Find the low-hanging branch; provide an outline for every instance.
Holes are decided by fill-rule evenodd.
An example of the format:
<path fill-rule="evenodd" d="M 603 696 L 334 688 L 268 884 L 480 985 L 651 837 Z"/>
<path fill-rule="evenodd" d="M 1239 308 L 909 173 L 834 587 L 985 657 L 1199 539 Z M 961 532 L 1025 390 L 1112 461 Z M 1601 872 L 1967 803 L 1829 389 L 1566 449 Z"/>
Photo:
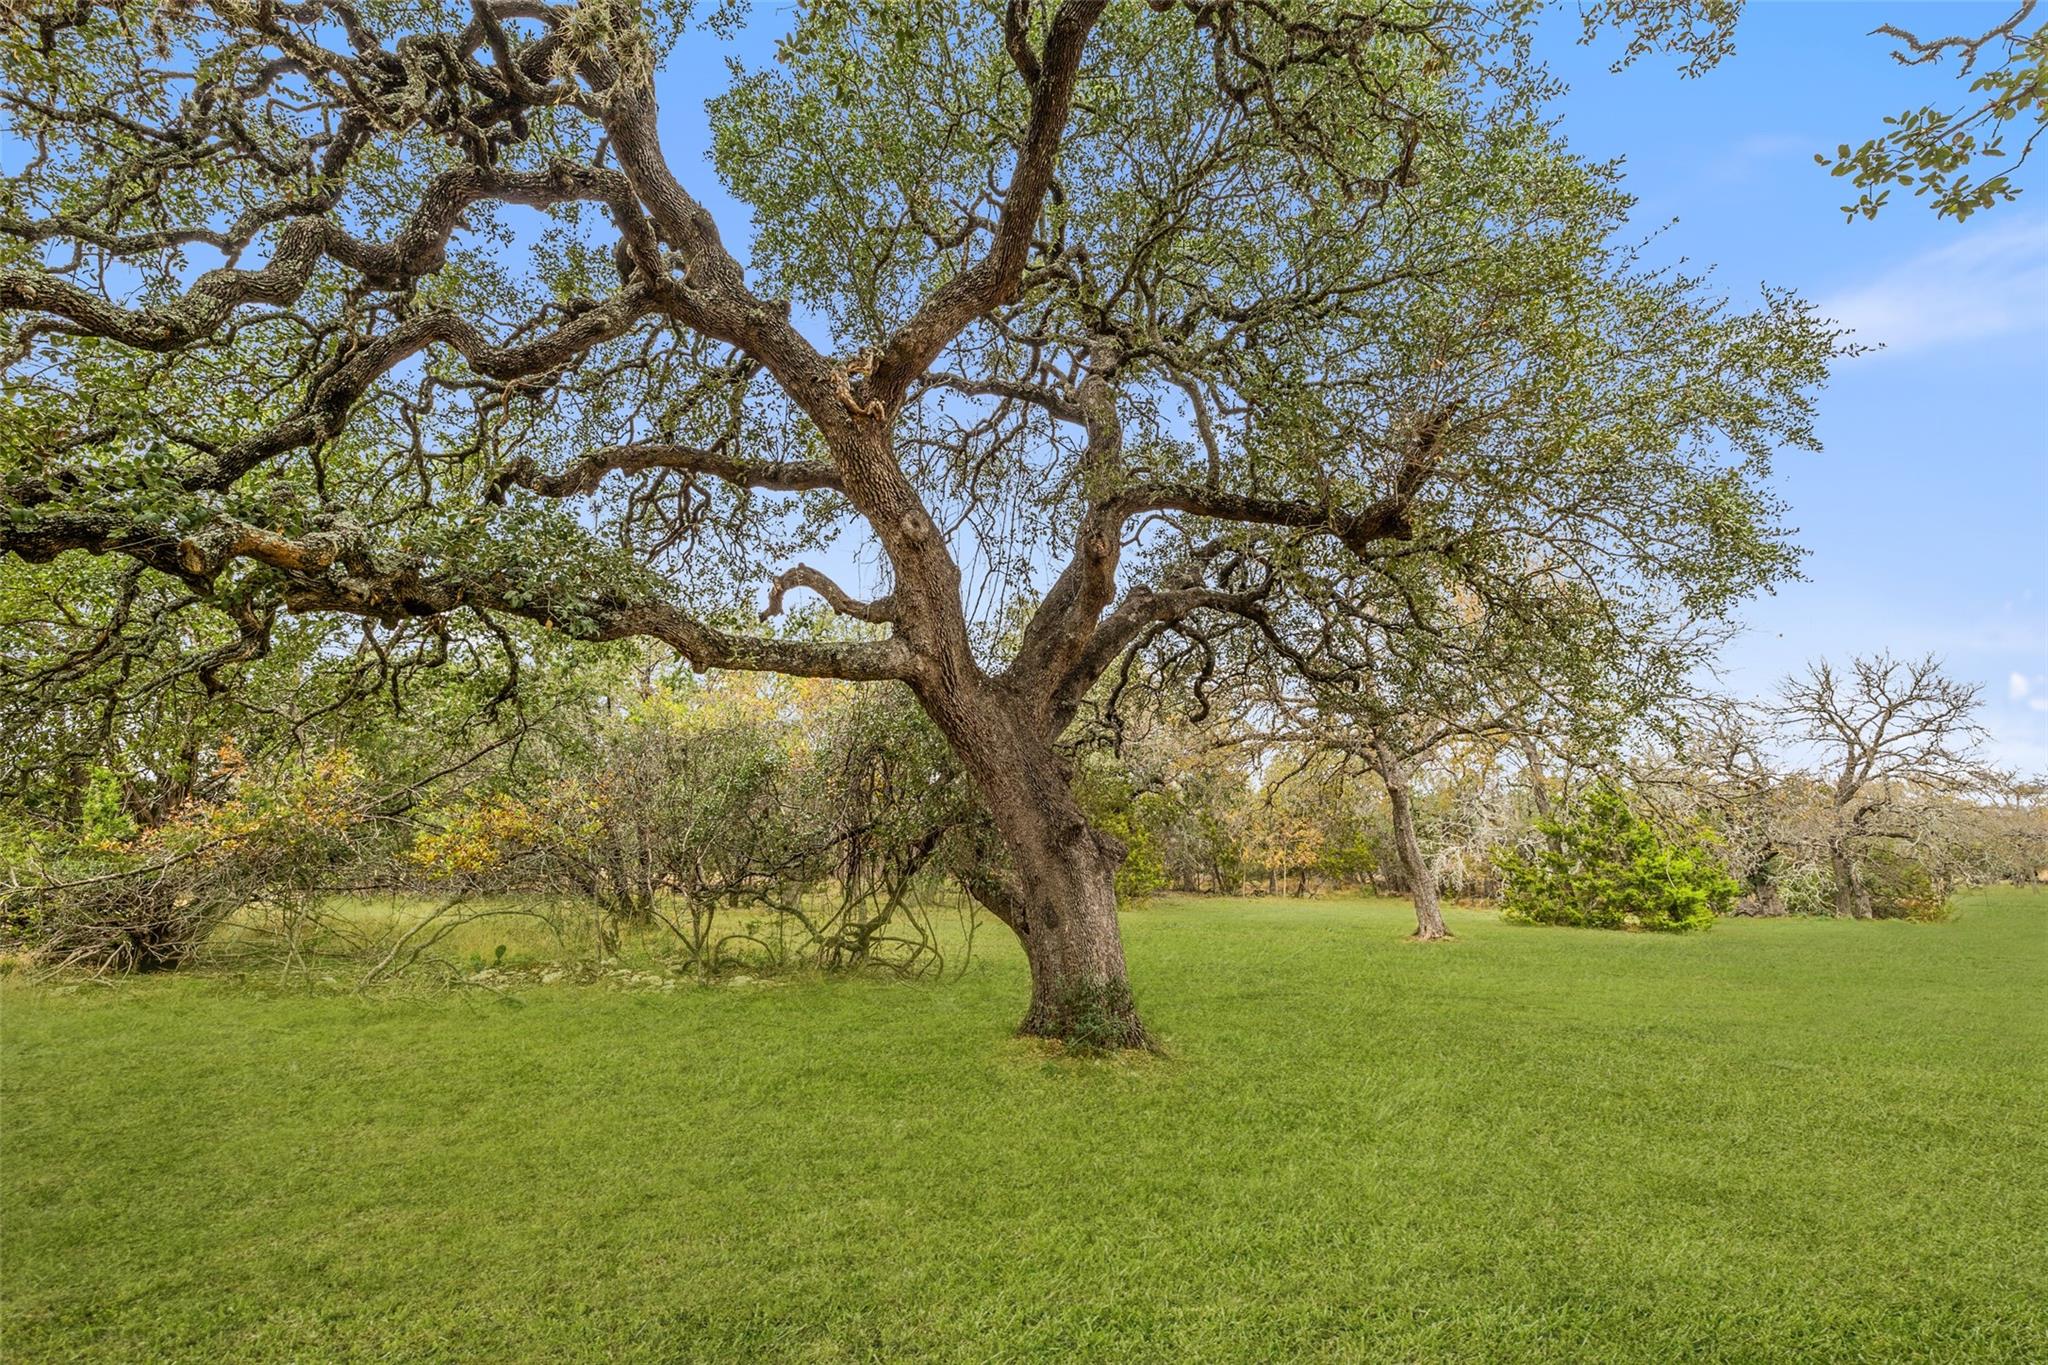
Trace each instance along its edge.
<path fill-rule="evenodd" d="M 241 622 L 206 667 L 226 677 L 281 613 L 347 614 L 375 621 L 520 618 L 580 640 L 661 640 L 696 665 L 905 684 L 952 747 L 989 823 L 982 897 L 1023 940 L 1035 982 L 1027 1030 L 1064 1035 L 1106 1019 L 1110 1043 L 1143 1043 L 1114 922 L 1116 844 L 1087 825 L 1059 741 L 1088 695 L 1143 640 L 1265 614 L 1348 581 L 1426 640 L 1463 612 L 1568 637 L 1637 638 L 1671 601 L 1712 616 L 1792 564 L 1766 477 L 1776 448 L 1812 443 L 1811 398 L 1838 336 L 1789 294 L 1745 312 L 1613 245 L 1629 209 L 1612 169 L 1575 160 L 1541 115 L 1546 79 L 1520 48 L 1521 11 L 1459 2 L 1396 18 L 1309 5 L 1017 0 L 906 13 L 878 3 L 802 9 L 773 66 L 743 73 L 709 107 L 716 173 L 753 215 L 752 257 L 741 263 L 664 150 L 655 89 L 664 45 L 703 37 L 633 0 L 462 0 L 421 16 L 340 4 L 32 2 L 34 41 L 0 48 L 0 122 L 27 154 L 0 213 L 0 285 L 10 422 L 0 441 L 0 547 L 34 565 L 115 553 Z M 880 558 L 890 591 L 868 602 L 815 566 L 843 536 Z M 797 589 L 868 630 L 820 639 L 782 614 Z"/>

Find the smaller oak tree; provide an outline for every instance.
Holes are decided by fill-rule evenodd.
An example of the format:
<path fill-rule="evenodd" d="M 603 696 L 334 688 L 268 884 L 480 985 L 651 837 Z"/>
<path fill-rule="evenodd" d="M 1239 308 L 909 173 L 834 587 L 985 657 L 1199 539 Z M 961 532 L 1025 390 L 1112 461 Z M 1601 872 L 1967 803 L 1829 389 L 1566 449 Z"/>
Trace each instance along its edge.
<path fill-rule="evenodd" d="M 1853 658 L 1842 676 L 1824 659 L 1783 680 L 1772 714 L 1786 739 L 1806 747 L 1811 756 L 1811 776 L 1827 793 L 1826 821 L 1822 837 L 1834 887 L 1835 915 L 1870 919 L 1878 910 L 1862 868 L 1875 850 L 1913 838 L 1904 818 L 1913 795 L 1984 790 L 1999 785 L 2004 777 L 1981 759 L 1977 751 L 1984 732 L 1974 717 L 1981 704 L 1980 687 L 1948 678 L 1933 655 L 1906 661 L 1884 652 Z"/>

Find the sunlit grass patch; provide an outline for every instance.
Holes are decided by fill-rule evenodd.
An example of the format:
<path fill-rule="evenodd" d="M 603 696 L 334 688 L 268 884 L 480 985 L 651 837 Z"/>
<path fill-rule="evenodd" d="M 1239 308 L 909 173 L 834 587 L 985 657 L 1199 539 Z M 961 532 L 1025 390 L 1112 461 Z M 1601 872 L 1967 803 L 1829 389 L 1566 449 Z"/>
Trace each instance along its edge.
<path fill-rule="evenodd" d="M 1003 936 L 987 935 L 965 977 L 940 984 L 800 975 L 781 985 L 612 991 L 595 982 L 362 996 L 216 972 L 57 992 L 10 978 L 0 989 L 5 1048 L 0 1355 L 13 1359 L 1261 1359 L 2030 1358 L 2048 1341 L 2044 1143 L 2048 897 L 2003 891 L 1969 898 L 1950 924 L 1729 921 L 1687 938 L 1528 928 L 1453 908 L 1454 943 L 1414 945 L 1396 902 L 1164 901 L 1124 917 L 1139 1002 L 1167 1055 L 1084 1059 L 1010 1036 L 1027 996 L 1022 961 Z"/>

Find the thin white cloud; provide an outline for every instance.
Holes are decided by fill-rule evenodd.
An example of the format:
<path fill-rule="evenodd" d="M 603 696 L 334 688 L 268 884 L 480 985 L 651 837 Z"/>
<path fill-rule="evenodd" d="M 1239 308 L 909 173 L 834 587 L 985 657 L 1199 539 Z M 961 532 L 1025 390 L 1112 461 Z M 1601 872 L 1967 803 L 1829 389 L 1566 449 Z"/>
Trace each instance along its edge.
<path fill-rule="evenodd" d="M 1780 165 L 1789 166 L 1810 165 L 1819 140 L 1806 134 L 1792 133 L 1762 133 L 1748 136 L 1728 147 L 1710 162 L 1707 172 L 1710 178 L 1727 183 L 1747 182 L 1757 178 L 1760 172 Z"/>
<path fill-rule="evenodd" d="M 1967 234 L 1889 268 L 1872 281 L 1822 302 L 1821 311 L 1853 329 L 1858 343 L 1883 345 L 1890 355 L 2048 328 L 2048 220 L 2028 219 L 1996 221 L 1957 230 Z"/>
<path fill-rule="evenodd" d="M 2026 698 L 2030 690 L 2030 684 L 2027 676 L 2017 671 L 2009 673 L 2008 686 L 2008 693 L 2009 699 L 2016 701 Z"/>

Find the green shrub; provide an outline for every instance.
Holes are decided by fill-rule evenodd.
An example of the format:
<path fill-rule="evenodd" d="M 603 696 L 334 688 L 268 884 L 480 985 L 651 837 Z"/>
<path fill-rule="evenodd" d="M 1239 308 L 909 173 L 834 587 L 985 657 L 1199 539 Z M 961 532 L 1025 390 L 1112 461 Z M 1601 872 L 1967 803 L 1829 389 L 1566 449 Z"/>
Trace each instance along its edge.
<path fill-rule="evenodd" d="M 1355 886 L 1367 882 L 1378 869 L 1379 863 L 1370 832 L 1361 827 L 1346 831 L 1349 836 L 1326 843 L 1317 858 L 1316 872 L 1338 886 Z"/>
<path fill-rule="evenodd" d="M 1094 829 L 1119 841 L 1125 855 L 1116 872 L 1115 887 L 1119 903 L 1126 905 L 1146 899 L 1166 886 L 1167 878 L 1157 837 L 1144 818 L 1144 806 L 1157 798 L 1136 792 L 1129 777 L 1100 756 L 1082 766 L 1074 784 L 1074 795 Z"/>
<path fill-rule="evenodd" d="M 1548 844 L 1533 860 L 1514 853 L 1500 859 L 1506 917 L 1532 923 L 1602 928 L 1683 931 L 1707 927 L 1731 906 L 1740 890 L 1708 848 L 1706 832 L 1696 830 L 1682 840 L 1670 841 L 1634 813 L 1621 793 L 1604 784 L 1589 791 L 1574 821 L 1538 821 Z"/>

